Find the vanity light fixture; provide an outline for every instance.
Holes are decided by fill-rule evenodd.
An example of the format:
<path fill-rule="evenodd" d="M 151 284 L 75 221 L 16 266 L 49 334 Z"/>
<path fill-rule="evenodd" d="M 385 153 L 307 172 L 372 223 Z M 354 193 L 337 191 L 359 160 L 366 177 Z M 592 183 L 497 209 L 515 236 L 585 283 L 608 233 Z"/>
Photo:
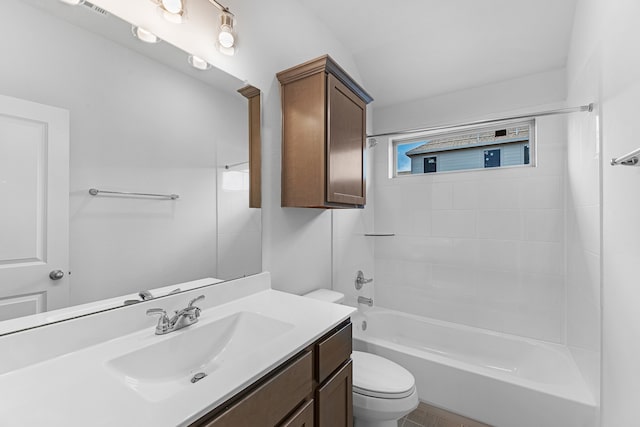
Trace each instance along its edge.
<path fill-rule="evenodd" d="M 207 70 L 211 68 L 212 66 L 205 60 L 197 56 L 193 55 L 189 55 L 188 58 L 188 63 L 193 67 L 199 70 Z"/>
<path fill-rule="evenodd" d="M 174 23 L 182 23 L 186 17 L 186 11 L 185 4 L 186 0 L 152 0 L 159 8 L 164 18 L 168 21 Z"/>
<path fill-rule="evenodd" d="M 220 15 L 220 27 L 218 35 L 218 42 L 222 53 L 233 55 L 234 51 L 234 47 L 236 42 L 236 36 L 233 28 L 234 20 L 234 16 L 227 11 L 223 11 Z"/>
<path fill-rule="evenodd" d="M 156 35 L 149 31 L 141 27 L 136 26 L 132 26 L 132 32 L 135 37 L 140 40 L 147 43 L 153 44 L 159 42 L 160 40 Z"/>
<path fill-rule="evenodd" d="M 222 5 L 215 0 L 208 0 L 221 11 L 219 18 L 219 25 L 216 45 L 221 53 L 231 56 L 235 54 L 235 50 L 237 43 L 237 35 L 234 30 L 235 17 L 230 11 L 228 7 Z"/>
<path fill-rule="evenodd" d="M 208 1 L 221 11 L 219 18 L 219 25 L 216 45 L 221 53 L 231 56 L 235 54 L 235 50 L 237 45 L 237 35 L 234 30 L 235 19 L 234 14 L 230 12 L 229 8 L 221 4 L 216 0 L 210 0 Z M 151 0 L 156 4 L 166 20 L 175 23 L 182 23 L 186 17 L 186 0 Z M 78 1 L 76 0 L 62 0 L 65 1 Z"/>

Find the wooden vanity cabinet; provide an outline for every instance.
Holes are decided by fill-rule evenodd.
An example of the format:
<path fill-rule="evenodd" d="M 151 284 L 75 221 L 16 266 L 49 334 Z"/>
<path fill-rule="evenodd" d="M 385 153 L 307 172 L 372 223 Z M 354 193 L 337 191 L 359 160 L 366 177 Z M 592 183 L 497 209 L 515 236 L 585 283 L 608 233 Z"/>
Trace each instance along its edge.
<path fill-rule="evenodd" d="M 282 427 L 314 427 L 314 408 L 315 402 L 314 400 L 310 400 L 303 405 L 297 412 L 293 414 L 291 418 L 282 423 Z"/>
<path fill-rule="evenodd" d="M 318 385 L 315 391 L 316 413 L 316 427 L 346 426 L 351 427 L 353 423 L 352 394 L 352 362 L 350 358 L 352 350 L 352 324 L 348 323 L 342 325 L 316 344 L 314 351 L 316 358 L 315 378 Z"/>
<path fill-rule="evenodd" d="M 332 208 L 351 208 L 364 206 L 366 201 L 366 188 L 364 154 L 366 139 L 366 105 L 373 100 L 350 76 L 326 54 L 316 59 L 283 71 L 277 74 L 281 87 L 283 131 L 282 152 L 282 207 Z"/>
<path fill-rule="evenodd" d="M 317 418 L 316 426 L 320 427 L 347 426 L 351 427 L 353 423 L 352 384 L 353 379 L 352 362 L 350 359 L 346 364 L 327 381 L 316 390 Z"/>
<path fill-rule="evenodd" d="M 351 322 L 347 320 L 333 329 L 307 348 L 243 391 L 189 426 L 191 427 L 352 427 L 352 363 L 350 358 L 352 333 Z"/>

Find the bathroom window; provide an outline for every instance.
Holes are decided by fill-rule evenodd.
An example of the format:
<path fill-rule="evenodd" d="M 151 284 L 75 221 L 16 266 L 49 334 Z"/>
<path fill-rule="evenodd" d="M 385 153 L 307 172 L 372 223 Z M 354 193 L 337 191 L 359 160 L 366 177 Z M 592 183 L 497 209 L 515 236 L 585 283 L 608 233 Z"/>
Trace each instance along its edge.
<path fill-rule="evenodd" d="M 409 175 L 455 171 L 498 168 L 520 166 L 532 166 L 533 153 L 530 148 L 535 147 L 534 134 L 535 124 L 534 120 L 522 122 L 505 122 L 497 125 L 478 127 L 469 127 L 443 132 L 432 132 L 408 139 L 395 140 L 393 143 L 394 153 L 393 167 L 394 177 Z"/>

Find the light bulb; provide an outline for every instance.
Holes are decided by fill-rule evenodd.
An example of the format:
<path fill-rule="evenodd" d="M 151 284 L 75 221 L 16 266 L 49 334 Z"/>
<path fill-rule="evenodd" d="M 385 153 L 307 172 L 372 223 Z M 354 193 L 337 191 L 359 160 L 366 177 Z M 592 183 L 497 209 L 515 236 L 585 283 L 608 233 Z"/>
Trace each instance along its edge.
<path fill-rule="evenodd" d="M 144 42 L 152 44 L 161 41 L 156 35 L 145 29 L 137 26 L 132 26 L 132 32 L 135 37 Z"/>
<path fill-rule="evenodd" d="M 66 4 L 73 5 L 79 5 L 85 2 L 83 1 L 85 0 L 59 0 L 62 2 Z"/>
<path fill-rule="evenodd" d="M 235 39 L 235 38 L 230 28 L 226 27 L 222 27 L 218 36 L 218 40 L 221 46 L 225 48 L 230 48 L 234 45 Z"/>
<path fill-rule="evenodd" d="M 228 50 L 233 48 L 236 42 L 236 36 L 233 29 L 234 23 L 234 18 L 232 14 L 225 11 L 220 14 L 220 26 L 218 36 L 218 40 L 219 48 L 224 54 L 230 54 L 223 51 Z"/>
<path fill-rule="evenodd" d="M 159 9 L 162 13 L 165 20 L 172 23 L 182 23 L 185 18 L 185 11 L 184 0 L 160 0 L 159 5 Z"/>
<path fill-rule="evenodd" d="M 193 55 L 189 55 L 188 58 L 188 63 L 195 68 L 199 70 L 207 70 L 211 68 L 211 65 L 205 60 L 197 56 Z"/>
<path fill-rule="evenodd" d="M 163 8 L 168 12 L 172 14 L 181 14 L 183 11 L 183 4 L 182 0 L 162 0 L 161 3 Z"/>

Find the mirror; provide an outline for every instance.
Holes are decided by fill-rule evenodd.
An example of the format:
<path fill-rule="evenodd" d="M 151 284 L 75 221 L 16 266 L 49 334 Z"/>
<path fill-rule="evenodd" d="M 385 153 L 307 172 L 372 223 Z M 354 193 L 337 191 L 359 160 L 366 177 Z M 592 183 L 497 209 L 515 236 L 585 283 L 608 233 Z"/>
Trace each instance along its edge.
<path fill-rule="evenodd" d="M 187 54 L 165 42 L 150 45 L 133 37 L 131 25 L 87 2 L 74 7 L 55 0 L 4 0 L 3 15 L 8 17 L 0 28 L 0 51 L 5 61 L 0 74 L 0 196 L 9 208 L 0 213 L 0 334 L 139 301 L 177 291 L 261 272 L 261 210 L 248 208 L 248 100 L 236 91 L 245 84 L 217 69 L 197 70 L 187 63 Z M 69 172 L 69 190 L 57 199 L 47 193 L 57 186 L 55 179 Z M 57 142 L 64 139 L 67 131 L 68 154 L 51 159 Z M 49 223 L 60 205 L 69 209 L 63 222 Z M 178 195 L 174 198 L 108 193 L 104 191 Z M 31 268 L 38 269 L 36 276 L 20 276 Z M 13 107 L 27 111 L 16 120 Z M 68 261 L 55 252 L 69 252 Z M 95 197 L 88 192 L 92 188 L 100 191 Z"/>

